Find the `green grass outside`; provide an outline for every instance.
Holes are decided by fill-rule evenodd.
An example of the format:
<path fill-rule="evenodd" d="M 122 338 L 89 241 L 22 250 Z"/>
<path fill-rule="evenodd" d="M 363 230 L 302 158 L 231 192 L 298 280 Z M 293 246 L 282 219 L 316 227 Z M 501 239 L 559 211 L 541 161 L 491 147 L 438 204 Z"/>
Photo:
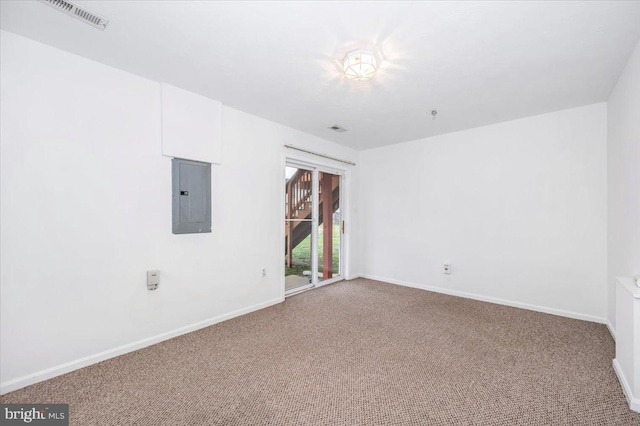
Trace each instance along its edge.
<path fill-rule="evenodd" d="M 311 270 L 311 235 L 309 235 L 297 246 L 293 249 L 292 258 L 292 268 L 285 267 L 285 275 L 297 275 L 302 276 L 304 270 Z M 333 224 L 332 259 L 333 257 L 332 272 L 336 275 L 339 271 L 340 225 L 338 224 Z M 318 272 L 322 272 L 323 227 L 321 224 L 318 229 L 318 236 L 317 240 L 318 248 Z"/>

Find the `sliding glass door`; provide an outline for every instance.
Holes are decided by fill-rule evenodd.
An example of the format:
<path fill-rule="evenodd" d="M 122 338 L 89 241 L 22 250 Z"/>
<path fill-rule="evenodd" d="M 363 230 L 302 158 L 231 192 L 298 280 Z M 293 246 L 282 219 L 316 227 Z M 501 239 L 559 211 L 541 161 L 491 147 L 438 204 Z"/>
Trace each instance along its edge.
<path fill-rule="evenodd" d="M 311 273 L 314 267 L 313 244 L 314 207 L 313 188 L 314 184 L 313 171 L 293 166 L 287 166 L 285 172 L 285 291 L 306 287 L 313 284 Z"/>
<path fill-rule="evenodd" d="M 285 287 L 285 292 L 294 292 L 317 285 L 318 283 L 341 278 L 342 252 L 342 233 L 341 188 L 342 176 L 316 167 L 287 162 L 285 173 Z"/>

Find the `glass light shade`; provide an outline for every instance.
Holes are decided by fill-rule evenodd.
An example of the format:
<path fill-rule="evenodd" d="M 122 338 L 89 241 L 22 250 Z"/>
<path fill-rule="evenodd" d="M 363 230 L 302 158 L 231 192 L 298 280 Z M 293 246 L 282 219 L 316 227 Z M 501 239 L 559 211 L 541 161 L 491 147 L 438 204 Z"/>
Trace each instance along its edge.
<path fill-rule="evenodd" d="M 371 50 L 363 49 L 359 49 L 346 54 L 343 60 L 343 68 L 345 76 L 350 80 L 366 80 L 372 77 L 377 70 L 377 63 L 374 52 Z"/>

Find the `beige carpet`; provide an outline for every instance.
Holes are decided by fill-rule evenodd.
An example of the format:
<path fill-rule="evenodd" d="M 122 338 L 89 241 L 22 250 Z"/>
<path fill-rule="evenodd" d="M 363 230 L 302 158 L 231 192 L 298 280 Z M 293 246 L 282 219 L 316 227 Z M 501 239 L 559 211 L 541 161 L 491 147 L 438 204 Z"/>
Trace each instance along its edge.
<path fill-rule="evenodd" d="M 294 296 L 282 304 L 232 320 L 5 395 L 1 402 L 25 402 L 70 403 L 72 425 L 519 425 L 640 425 L 640 415 L 629 411 L 611 365 L 615 343 L 602 325 L 360 279 L 331 285 Z"/>

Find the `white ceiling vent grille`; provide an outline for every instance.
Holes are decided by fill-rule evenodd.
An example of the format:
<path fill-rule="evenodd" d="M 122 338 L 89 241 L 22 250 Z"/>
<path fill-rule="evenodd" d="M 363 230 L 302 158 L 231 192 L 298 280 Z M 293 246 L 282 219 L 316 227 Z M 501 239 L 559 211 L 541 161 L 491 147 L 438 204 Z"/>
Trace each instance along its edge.
<path fill-rule="evenodd" d="M 348 130 L 338 125 L 332 125 L 334 126 L 330 126 L 329 129 L 333 130 L 339 133 L 345 132 Z"/>
<path fill-rule="evenodd" d="M 69 1 L 63 0 L 39 0 L 39 1 L 52 7 L 57 10 L 69 15 L 101 30 L 107 29 L 108 19 L 83 7 L 81 7 Z"/>

